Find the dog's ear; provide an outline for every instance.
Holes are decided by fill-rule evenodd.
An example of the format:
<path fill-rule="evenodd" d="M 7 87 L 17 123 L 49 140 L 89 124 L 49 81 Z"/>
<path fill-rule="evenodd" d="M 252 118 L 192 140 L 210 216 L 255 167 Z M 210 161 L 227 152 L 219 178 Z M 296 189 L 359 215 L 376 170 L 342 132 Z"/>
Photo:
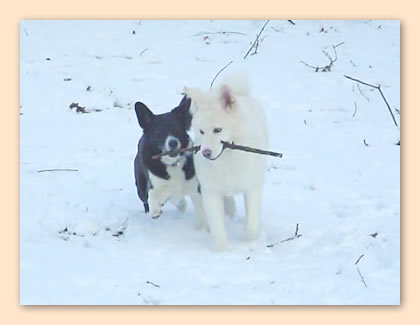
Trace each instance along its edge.
<path fill-rule="evenodd" d="M 190 112 L 191 100 L 187 95 L 184 95 L 184 96 L 178 106 L 172 110 L 177 116 L 177 118 L 181 121 L 183 125 L 186 130 L 190 129 L 192 117 Z"/>
<path fill-rule="evenodd" d="M 233 110 L 235 103 L 235 99 L 231 89 L 226 85 L 222 85 L 220 88 L 219 93 L 219 98 L 223 109 L 227 111 L 229 111 Z"/>
<path fill-rule="evenodd" d="M 192 105 L 190 106 L 190 110 L 191 114 L 195 114 L 195 113 L 198 109 L 198 107 L 204 103 L 205 98 L 204 94 L 200 89 L 194 88 L 184 87 L 184 94 L 189 98 L 192 100 Z"/>
<path fill-rule="evenodd" d="M 135 110 L 139 124 L 143 129 L 147 129 L 150 125 L 154 116 L 154 115 L 146 105 L 140 102 L 136 102 L 135 105 Z"/>

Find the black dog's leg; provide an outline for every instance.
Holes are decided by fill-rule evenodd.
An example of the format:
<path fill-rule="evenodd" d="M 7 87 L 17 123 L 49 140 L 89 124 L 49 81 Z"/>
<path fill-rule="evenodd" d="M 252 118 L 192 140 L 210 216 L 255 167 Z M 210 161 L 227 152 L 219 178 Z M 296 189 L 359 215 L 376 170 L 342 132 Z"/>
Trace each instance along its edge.
<path fill-rule="evenodd" d="M 135 179 L 136 183 L 137 191 L 139 197 L 143 203 L 145 213 L 148 213 L 149 211 L 148 196 L 148 192 L 150 188 L 149 181 L 149 180 L 142 167 L 139 156 L 137 156 L 135 160 Z"/>
<path fill-rule="evenodd" d="M 140 174 L 137 181 L 136 182 L 137 190 L 139 197 L 142 200 L 144 207 L 145 214 L 149 212 L 148 195 L 149 188 L 148 183 L 148 179 L 142 174 Z"/>

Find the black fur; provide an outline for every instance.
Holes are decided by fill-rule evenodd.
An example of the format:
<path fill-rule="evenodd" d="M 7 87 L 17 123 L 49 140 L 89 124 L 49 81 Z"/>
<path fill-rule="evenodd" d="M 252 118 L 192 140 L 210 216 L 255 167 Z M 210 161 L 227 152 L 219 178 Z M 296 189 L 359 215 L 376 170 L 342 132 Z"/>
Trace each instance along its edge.
<path fill-rule="evenodd" d="M 149 212 L 148 199 L 148 195 L 149 191 L 152 187 L 149 177 L 149 172 L 153 173 L 154 175 L 163 179 L 169 180 L 170 176 L 167 172 L 167 166 L 158 159 L 152 159 L 152 156 L 162 152 L 165 141 L 170 134 L 179 140 L 182 148 L 187 147 L 189 143 L 190 139 L 187 133 L 191 125 L 191 115 L 189 111 L 192 100 L 184 96 L 179 105 L 167 113 L 154 115 L 146 105 L 140 102 L 135 103 L 135 110 L 139 124 L 143 130 L 143 134 L 138 143 L 138 151 L 134 161 L 134 168 L 137 191 L 139 197 L 143 203 L 145 212 Z M 184 172 L 186 181 L 190 179 L 195 175 L 192 155 L 188 154 L 182 168 Z"/>

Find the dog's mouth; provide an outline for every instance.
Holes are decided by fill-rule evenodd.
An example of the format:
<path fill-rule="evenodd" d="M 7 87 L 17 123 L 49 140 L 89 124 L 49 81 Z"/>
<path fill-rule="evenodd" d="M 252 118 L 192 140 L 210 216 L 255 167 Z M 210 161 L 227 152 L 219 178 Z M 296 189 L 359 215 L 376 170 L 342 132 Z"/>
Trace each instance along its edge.
<path fill-rule="evenodd" d="M 168 157 L 175 158 L 179 156 L 179 153 L 176 151 L 173 151 L 168 154 L 170 156 Z"/>

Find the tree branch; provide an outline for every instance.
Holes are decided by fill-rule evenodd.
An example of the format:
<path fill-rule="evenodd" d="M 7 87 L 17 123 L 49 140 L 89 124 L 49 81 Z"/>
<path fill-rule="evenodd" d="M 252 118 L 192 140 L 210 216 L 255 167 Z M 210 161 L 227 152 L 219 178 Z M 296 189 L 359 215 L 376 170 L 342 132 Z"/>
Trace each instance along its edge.
<path fill-rule="evenodd" d="M 299 226 L 299 224 L 296 224 L 296 228 L 294 236 L 288 238 L 280 241 L 281 242 L 276 242 L 272 244 L 266 245 L 267 248 L 271 248 L 279 244 L 296 239 L 302 236 L 301 234 L 298 234 Z"/>
<path fill-rule="evenodd" d="M 70 169 L 62 168 L 59 168 L 55 169 L 44 169 L 36 171 L 38 172 L 47 172 L 62 171 L 68 171 L 75 172 L 79 170 L 77 169 Z"/>
<path fill-rule="evenodd" d="M 165 152 L 155 155 L 152 156 L 152 159 L 160 159 L 161 157 L 173 154 L 176 154 L 188 152 L 192 152 L 196 153 L 200 150 L 200 146 L 192 146 L 194 147 L 181 148 L 177 150 Z"/>
<path fill-rule="evenodd" d="M 229 148 L 227 149 L 238 150 L 254 153 L 268 155 L 281 158 L 282 158 L 284 154 L 275 152 L 263 150 L 246 146 L 238 145 L 232 142 L 229 142 L 221 141 L 223 145 L 222 153 L 224 149 Z M 152 156 L 152 159 L 158 159 L 164 156 L 170 155 L 173 154 L 177 154 L 187 152 L 192 152 L 196 153 L 200 150 L 201 146 L 192 146 L 194 147 L 183 148 L 176 150 L 168 152 L 165 152 Z"/>
<path fill-rule="evenodd" d="M 382 91 L 380 85 L 373 85 L 360 80 L 346 75 L 343 76 L 348 79 L 370 87 L 374 88 L 378 90 L 386 105 L 391 116 L 396 127 L 398 127 L 399 126 L 396 120 L 391 108 Z"/>
<path fill-rule="evenodd" d="M 231 61 L 227 64 L 216 74 L 211 83 L 210 87 L 211 89 L 215 81 L 220 74 L 222 72 L 230 65 L 234 62 L 232 61 Z"/>
<path fill-rule="evenodd" d="M 267 25 L 270 21 L 271 20 L 267 20 L 261 29 L 259 33 L 251 46 L 247 52 L 244 57 L 245 60 L 249 54 L 254 47 L 258 47 L 259 41 L 260 43 L 260 39 L 259 39 L 263 31 Z M 256 53 L 255 51 L 254 54 Z"/>
<path fill-rule="evenodd" d="M 330 72 L 334 63 L 337 61 L 338 57 L 336 48 L 344 44 L 344 42 L 342 42 L 336 45 L 332 45 L 335 55 L 334 59 L 333 60 L 329 53 L 324 50 L 323 51 L 324 55 L 327 57 L 330 62 L 329 64 L 323 67 L 315 66 L 310 65 L 303 61 L 301 61 L 301 63 L 315 70 L 315 72 L 320 72 L 318 71 L 325 72 Z"/>
<path fill-rule="evenodd" d="M 209 35 L 220 34 L 224 35 L 233 34 L 245 36 L 247 35 L 244 33 L 238 32 L 232 31 L 234 32 L 226 31 L 219 31 L 217 32 L 200 32 L 193 35 L 193 37 L 204 35 Z"/>
<path fill-rule="evenodd" d="M 229 142 L 222 141 L 224 147 L 234 150 L 238 150 L 255 153 L 260 154 L 268 155 L 276 157 L 282 158 L 283 155 L 284 154 L 275 152 L 263 150 L 246 146 L 238 145 L 232 142 L 231 143 Z"/>

